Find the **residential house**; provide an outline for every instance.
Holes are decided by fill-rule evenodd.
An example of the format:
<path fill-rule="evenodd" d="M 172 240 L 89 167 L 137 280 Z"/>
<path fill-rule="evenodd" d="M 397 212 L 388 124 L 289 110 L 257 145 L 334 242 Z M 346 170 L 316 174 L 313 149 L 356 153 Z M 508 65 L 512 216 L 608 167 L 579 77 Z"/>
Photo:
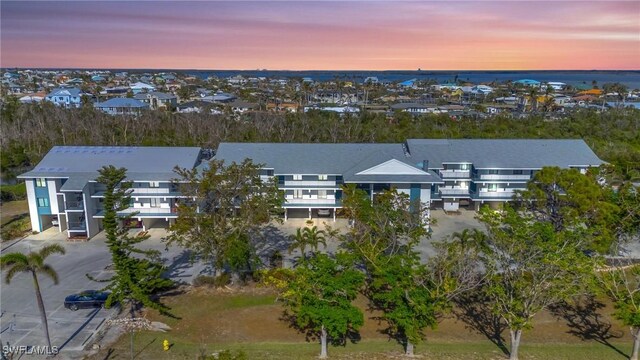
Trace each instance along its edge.
<path fill-rule="evenodd" d="M 137 83 L 130 84 L 129 87 L 134 94 L 138 94 L 144 92 L 151 92 L 155 91 L 156 88 L 154 86 L 141 82 L 135 82 Z"/>
<path fill-rule="evenodd" d="M 399 103 L 391 105 L 391 110 L 395 110 L 399 111 L 408 112 L 412 114 L 416 114 L 433 113 L 437 108 L 437 106 L 432 104 L 408 103 Z"/>
<path fill-rule="evenodd" d="M 160 109 L 169 110 L 173 110 L 177 105 L 177 97 L 174 95 L 161 92 L 148 92 L 146 93 L 139 93 L 134 95 L 134 99 L 139 100 L 148 104 L 151 110 L 156 110 Z"/>
<path fill-rule="evenodd" d="M 207 107 L 212 107 L 212 103 L 200 100 L 194 100 L 177 105 L 176 110 L 179 113 L 200 113 Z"/>
<path fill-rule="evenodd" d="M 228 103 L 225 104 L 225 107 L 228 107 L 232 112 L 237 113 L 243 113 L 251 111 L 254 111 L 259 109 L 259 104 L 243 101 L 238 100 Z"/>
<path fill-rule="evenodd" d="M 67 108 L 79 108 L 81 105 L 81 98 L 83 94 L 79 88 L 56 88 L 46 95 L 45 100 L 54 103 L 55 105 Z"/>
<path fill-rule="evenodd" d="M 95 103 L 94 106 L 97 109 L 105 113 L 112 115 L 139 115 L 142 110 L 149 109 L 149 104 L 140 101 L 132 98 L 113 98 L 103 102 Z"/>

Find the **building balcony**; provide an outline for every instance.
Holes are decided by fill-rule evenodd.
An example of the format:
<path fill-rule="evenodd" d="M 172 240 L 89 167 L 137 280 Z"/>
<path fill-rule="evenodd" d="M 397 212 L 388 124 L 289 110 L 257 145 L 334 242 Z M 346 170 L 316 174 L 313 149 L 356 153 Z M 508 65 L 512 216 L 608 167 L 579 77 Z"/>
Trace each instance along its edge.
<path fill-rule="evenodd" d="M 168 191 L 170 189 L 154 188 L 147 189 L 136 189 L 130 193 L 130 197 L 135 199 L 140 198 L 169 198 L 184 197 L 180 192 Z M 93 194 L 90 198 L 103 198 L 105 193 L 101 191 Z M 145 190 L 141 192 L 140 190 Z"/>
<path fill-rule="evenodd" d="M 78 222 L 70 221 L 69 223 L 68 221 L 68 225 L 67 229 L 71 231 L 86 231 L 86 223 L 84 222 Z"/>
<path fill-rule="evenodd" d="M 523 175 L 517 174 L 519 175 L 511 174 L 481 174 L 476 178 L 479 180 L 512 180 L 516 181 L 521 180 L 529 180 L 531 177 L 531 175 Z"/>
<path fill-rule="evenodd" d="M 284 185 L 279 185 L 282 187 L 289 187 L 291 188 L 299 186 L 306 187 L 312 186 L 317 187 L 321 187 L 334 188 L 338 185 L 336 185 L 336 181 L 311 181 L 299 180 L 301 181 L 295 180 L 296 181 L 291 180 L 291 181 L 288 180 L 284 182 Z"/>
<path fill-rule="evenodd" d="M 512 190 L 505 190 L 499 189 L 496 191 L 490 191 L 482 190 L 477 193 L 476 198 L 482 199 L 483 198 L 503 198 L 508 199 L 514 196 L 515 192 Z"/>
<path fill-rule="evenodd" d="M 341 207 L 341 201 L 333 198 L 322 199 L 314 198 L 306 196 L 302 198 L 295 198 L 289 197 L 285 198 L 285 203 L 282 205 L 285 207 Z"/>
<path fill-rule="evenodd" d="M 470 178 L 471 174 L 469 170 L 441 170 L 439 171 L 441 178 Z"/>
<path fill-rule="evenodd" d="M 134 218 L 177 218 L 177 207 L 169 208 L 161 208 L 155 207 L 153 208 L 129 208 L 119 212 L 116 214 L 120 217 L 132 216 Z M 105 214 L 104 215 L 104 210 L 98 210 L 93 216 L 93 218 L 103 218 Z"/>
<path fill-rule="evenodd" d="M 441 196 L 451 195 L 468 196 L 470 195 L 470 192 L 468 188 L 461 188 L 443 187 L 439 187 L 439 192 Z"/>

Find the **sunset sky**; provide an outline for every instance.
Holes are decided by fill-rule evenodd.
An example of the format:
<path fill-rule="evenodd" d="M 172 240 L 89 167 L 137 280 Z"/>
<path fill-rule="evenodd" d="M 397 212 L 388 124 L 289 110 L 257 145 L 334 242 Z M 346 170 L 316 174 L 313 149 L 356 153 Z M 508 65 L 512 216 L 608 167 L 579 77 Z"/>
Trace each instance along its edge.
<path fill-rule="evenodd" d="M 344 70 L 369 69 L 478 70 L 501 69 L 507 70 L 542 69 L 640 69 L 640 1 L 412 1 L 283 1 L 231 2 L 217 1 L 199 2 L 179 1 L 39 2 L 1 0 L 0 66 L 7 67 L 146 68 L 199 69 L 321 69 Z"/>

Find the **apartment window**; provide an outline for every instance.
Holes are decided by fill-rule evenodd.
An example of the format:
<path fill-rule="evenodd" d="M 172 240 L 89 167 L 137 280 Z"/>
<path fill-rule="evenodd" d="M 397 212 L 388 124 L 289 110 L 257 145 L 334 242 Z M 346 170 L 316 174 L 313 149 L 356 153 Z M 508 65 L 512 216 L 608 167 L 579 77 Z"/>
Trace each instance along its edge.
<path fill-rule="evenodd" d="M 153 181 L 149 183 L 151 188 L 158 188 L 159 186 L 159 182 L 155 182 Z"/>
<path fill-rule="evenodd" d="M 44 178 L 37 178 L 36 181 L 36 187 L 46 187 L 46 179 Z"/>
<path fill-rule="evenodd" d="M 318 175 L 318 180 L 323 181 L 324 181 L 328 180 L 328 175 Z"/>
<path fill-rule="evenodd" d="M 496 192 L 497 190 L 497 184 L 488 184 L 488 191 L 491 192 Z"/>
<path fill-rule="evenodd" d="M 302 180 L 302 175 L 300 174 L 294 174 L 293 176 L 293 180 Z"/>
<path fill-rule="evenodd" d="M 461 164 L 460 166 L 460 170 L 469 170 L 469 164 Z"/>
<path fill-rule="evenodd" d="M 296 199 L 302 199 L 302 194 L 303 190 L 299 189 L 295 189 L 297 190 L 294 190 L 293 198 Z"/>
<path fill-rule="evenodd" d="M 326 199 L 327 197 L 327 191 L 325 190 L 318 190 L 318 199 Z"/>
<path fill-rule="evenodd" d="M 38 207 L 48 207 L 49 205 L 49 199 L 47 198 L 37 198 Z"/>
<path fill-rule="evenodd" d="M 513 174 L 516 175 L 522 175 L 523 173 L 523 171 L 521 170 L 513 170 Z"/>
<path fill-rule="evenodd" d="M 160 202 L 158 198 L 151 198 L 150 201 L 151 207 L 157 207 L 161 206 L 159 204 Z"/>
<path fill-rule="evenodd" d="M 492 170 L 488 170 L 487 173 L 488 174 L 496 174 L 496 175 L 498 174 L 498 170 L 496 169 L 490 169 Z"/>

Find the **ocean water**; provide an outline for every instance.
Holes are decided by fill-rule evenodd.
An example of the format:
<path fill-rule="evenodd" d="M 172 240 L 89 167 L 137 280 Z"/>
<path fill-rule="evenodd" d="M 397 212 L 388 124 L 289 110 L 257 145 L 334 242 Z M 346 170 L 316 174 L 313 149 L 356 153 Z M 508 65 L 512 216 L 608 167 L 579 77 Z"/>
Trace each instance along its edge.
<path fill-rule="evenodd" d="M 433 79 L 439 82 L 453 82 L 457 74 L 458 79 L 473 83 L 504 82 L 508 80 L 531 79 L 543 82 L 552 81 L 563 82 L 574 86 L 582 84 L 591 85 L 595 80 L 599 87 L 606 83 L 620 82 L 631 89 L 640 89 L 640 70 L 632 71 L 428 71 L 424 70 L 420 71 L 330 71 L 326 70 L 310 71 L 252 70 L 185 70 L 186 73 L 205 79 L 211 75 L 223 78 L 239 75 L 247 77 L 292 78 L 299 78 L 308 77 L 316 81 L 325 81 L 334 80 L 362 82 L 368 77 L 377 77 L 380 81 L 397 82 L 413 79 L 424 80 Z"/>

